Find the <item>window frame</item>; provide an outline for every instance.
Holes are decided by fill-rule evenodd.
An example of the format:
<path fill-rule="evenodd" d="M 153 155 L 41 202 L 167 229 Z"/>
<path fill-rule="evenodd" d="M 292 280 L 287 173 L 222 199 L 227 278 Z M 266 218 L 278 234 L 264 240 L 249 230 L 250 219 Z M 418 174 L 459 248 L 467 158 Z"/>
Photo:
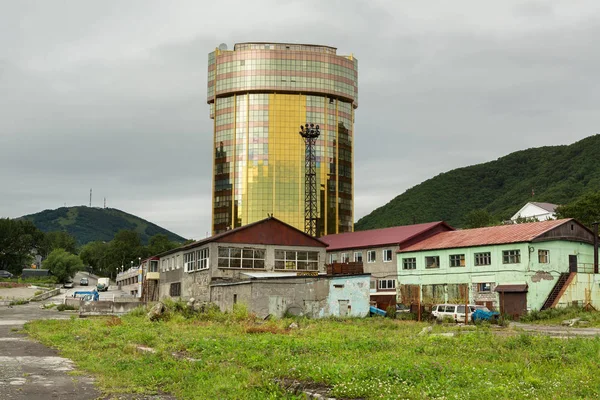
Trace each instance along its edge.
<path fill-rule="evenodd" d="M 342 263 L 348 263 L 349 261 L 349 253 L 347 252 L 343 252 L 342 254 L 341 252 L 340 261 Z"/>
<path fill-rule="evenodd" d="M 319 252 L 317 251 L 296 250 L 288 249 L 275 249 L 274 254 L 274 270 L 283 271 L 281 270 L 290 271 L 302 271 L 319 272 Z M 299 268 L 302 264 L 306 268 Z M 283 268 L 277 265 L 282 263 Z M 281 257 L 281 253 L 283 253 L 283 258 Z"/>
<path fill-rule="evenodd" d="M 196 250 L 196 269 L 194 270 L 208 270 L 210 266 L 210 249 L 209 247 L 205 247 L 198 250 Z"/>
<path fill-rule="evenodd" d="M 381 280 L 377 280 L 377 290 L 395 290 L 396 288 L 396 280 L 394 279 L 379 279 Z M 390 282 L 392 282 L 391 287 L 389 285 Z M 386 284 L 381 284 L 384 283 Z"/>
<path fill-rule="evenodd" d="M 383 262 L 392 262 L 393 260 L 393 253 L 392 249 L 384 249 L 382 252 L 382 258 Z M 386 255 L 388 254 L 389 252 L 389 259 L 387 259 Z"/>
<path fill-rule="evenodd" d="M 491 265 L 491 252 L 481 252 L 479 253 L 474 253 L 474 265 L 477 266 L 484 266 Z M 484 261 L 483 263 L 480 261 Z M 487 263 L 484 262 L 487 261 Z"/>
<path fill-rule="evenodd" d="M 186 272 L 194 272 L 196 269 L 196 252 L 197 251 L 193 250 L 191 251 L 183 254 L 184 270 Z"/>
<path fill-rule="evenodd" d="M 372 263 L 376 262 L 376 250 L 368 250 L 367 253 L 367 263 Z"/>
<path fill-rule="evenodd" d="M 549 264 L 550 262 L 550 250 L 540 249 L 538 249 L 538 263 L 543 264 Z M 545 259 L 545 261 L 542 261 L 542 257 L 546 258 Z"/>
<path fill-rule="evenodd" d="M 170 284 L 169 289 L 169 293 L 170 297 L 181 297 L 181 282 L 174 282 Z"/>
<path fill-rule="evenodd" d="M 520 264 L 521 260 L 520 255 L 520 249 L 513 249 L 511 250 L 503 250 L 502 253 L 502 258 L 503 264 Z"/>
<path fill-rule="evenodd" d="M 266 253 L 266 249 L 262 248 L 243 247 L 225 246 L 218 246 L 217 253 L 217 268 L 224 269 L 249 270 L 265 270 Z M 252 260 L 252 267 L 245 267 L 244 263 Z M 252 250 L 252 257 L 246 257 L 244 253 Z M 239 260 L 239 266 L 232 266 L 232 260 L 236 262 Z M 257 257 L 257 252 L 262 252 L 262 257 L 264 258 Z M 222 260 L 227 260 L 227 266 L 222 265 Z M 239 252 L 239 257 L 235 256 L 232 257 L 232 253 L 236 253 Z M 227 251 L 227 256 L 221 255 L 223 251 Z M 256 265 L 258 261 L 258 267 Z"/>
<path fill-rule="evenodd" d="M 438 256 L 425 256 L 425 268 L 428 269 L 439 269 L 440 267 L 440 257 Z M 437 261 L 434 263 L 430 263 L 428 262 L 433 260 Z"/>
<path fill-rule="evenodd" d="M 358 262 L 362 263 L 363 261 L 362 255 L 362 251 L 358 251 L 360 252 L 354 252 L 353 257 L 354 262 Z M 359 257 L 356 256 L 359 255 Z M 357 259 L 360 258 L 360 260 Z"/>
<path fill-rule="evenodd" d="M 407 258 L 402 258 L 402 269 L 405 270 L 416 270 L 416 257 L 405 257 Z"/>
<path fill-rule="evenodd" d="M 337 253 L 330 253 L 329 256 L 329 264 L 332 264 L 337 263 Z"/>
<path fill-rule="evenodd" d="M 449 255 L 449 266 L 452 267 L 465 267 L 466 265 L 466 261 L 465 254 L 453 254 Z M 456 261 L 458 261 L 458 265 L 456 265 Z"/>
<path fill-rule="evenodd" d="M 482 282 L 477 284 L 477 291 L 480 293 L 491 293 L 492 291 L 492 283 L 490 282 Z M 486 290 L 484 285 L 487 285 L 488 287 Z"/>

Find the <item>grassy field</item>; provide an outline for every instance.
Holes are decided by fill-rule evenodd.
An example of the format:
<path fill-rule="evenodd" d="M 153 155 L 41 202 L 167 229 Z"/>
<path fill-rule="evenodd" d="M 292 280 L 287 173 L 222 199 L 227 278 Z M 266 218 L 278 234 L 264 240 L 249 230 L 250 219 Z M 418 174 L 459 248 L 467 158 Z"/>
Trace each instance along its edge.
<path fill-rule="evenodd" d="M 166 392 L 182 399 L 261 399 L 304 398 L 282 388 L 281 382 L 297 381 L 310 388 L 320 388 L 335 398 L 480 399 L 560 399 L 597 398 L 600 392 L 600 339 L 554 339 L 542 336 L 530 336 L 487 326 L 474 327 L 468 331 L 455 326 L 435 326 L 429 335 L 417 335 L 428 324 L 379 318 L 336 320 L 288 319 L 264 322 L 255 320 L 242 309 L 229 314 L 212 313 L 187 316 L 177 313 L 169 314 L 163 321 L 150 322 L 141 309 L 121 318 L 73 319 L 69 321 L 35 321 L 24 326 L 27 333 L 45 344 L 57 348 L 63 356 L 73 359 L 82 372 L 95 376 L 101 389 L 108 393 L 147 393 Z M 458 332 L 453 338 L 435 334 L 449 331 Z M 295 330 L 287 328 L 293 321 L 299 325 Z M 139 350 L 140 346 L 151 348 L 156 352 Z"/>
<path fill-rule="evenodd" d="M 552 308 L 542 311 L 533 311 L 521 318 L 521 322 L 544 325 L 560 325 L 563 321 L 578 318 L 580 322 L 584 322 L 586 327 L 600 327 L 600 312 L 592 310 L 587 311 L 579 307 L 567 307 L 563 308 Z"/>

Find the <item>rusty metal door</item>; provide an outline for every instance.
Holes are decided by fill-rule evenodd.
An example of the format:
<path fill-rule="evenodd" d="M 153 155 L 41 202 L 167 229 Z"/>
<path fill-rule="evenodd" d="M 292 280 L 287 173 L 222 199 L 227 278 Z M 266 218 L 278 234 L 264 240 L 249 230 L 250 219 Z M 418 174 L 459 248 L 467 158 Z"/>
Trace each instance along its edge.
<path fill-rule="evenodd" d="M 577 272 L 577 255 L 569 255 L 569 272 Z"/>
<path fill-rule="evenodd" d="M 525 314 L 527 311 L 527 292 L 500 292 L 500 298 L 501 314 L 508 315 L 512 317 L 516 320 L 518 320 L 520 316 Z"/>

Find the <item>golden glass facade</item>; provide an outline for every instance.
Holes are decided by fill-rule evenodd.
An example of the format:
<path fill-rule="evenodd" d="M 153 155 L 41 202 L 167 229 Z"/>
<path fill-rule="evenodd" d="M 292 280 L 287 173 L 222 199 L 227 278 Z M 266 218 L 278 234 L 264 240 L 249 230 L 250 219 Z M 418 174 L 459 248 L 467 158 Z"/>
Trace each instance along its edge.
<path fill-rule="evenodd" d="M 357 60 L 351 56 L 338 56 L 334 48 L 323 46 L 271 43 L 237 43 L 232 51 L 217 49 L 209 55 L 208 98 L 210 115 L 214 122 L 213 234 L 260 220 L 271 215 L 299 229 L 304 230 L 304 195 L 305 145 L 299 134 L 300 125 L 308 122 L 320 125 L 321 134 L 316 144 L 318 216 L 317 227 L 318 235 L 353 231 L 353 133 L 354 111 L 357 107 Z"/>

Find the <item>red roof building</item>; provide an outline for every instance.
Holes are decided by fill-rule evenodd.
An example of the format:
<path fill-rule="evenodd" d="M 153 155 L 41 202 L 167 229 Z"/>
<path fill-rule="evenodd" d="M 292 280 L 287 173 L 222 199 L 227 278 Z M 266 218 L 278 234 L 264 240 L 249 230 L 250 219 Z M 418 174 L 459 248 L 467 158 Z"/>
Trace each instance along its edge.
<path fill-rule="evenodd" d="M 353 263 L 362 263 L 364 272 L 371 274 L 371 302 L 376 304 L 378 308 L 385 309 L 389 306 L 396 304 L 397 265 L 395 253 L 407 246 L 413 245 L 434 235 L 454 229 L 442 221 L 435 222 L 386 228 L 329 235 L 319 238 L 322 242 L 327 243 L 328 264 L 355 262 Z"/>

